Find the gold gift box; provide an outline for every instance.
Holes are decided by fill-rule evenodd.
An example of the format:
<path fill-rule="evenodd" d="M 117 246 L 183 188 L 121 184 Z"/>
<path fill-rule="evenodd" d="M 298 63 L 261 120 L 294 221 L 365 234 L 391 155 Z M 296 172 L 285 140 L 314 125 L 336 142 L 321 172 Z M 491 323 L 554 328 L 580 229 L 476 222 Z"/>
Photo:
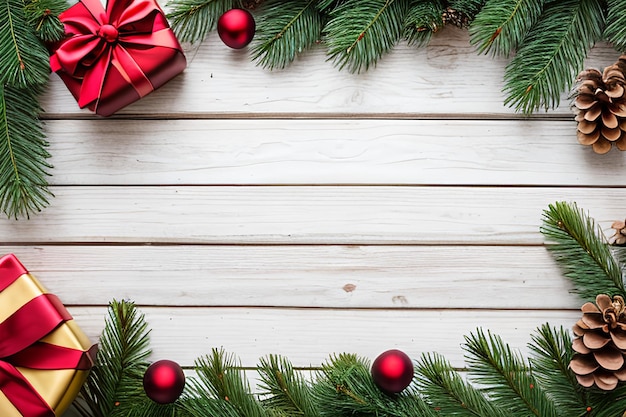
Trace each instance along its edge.
<path fill-rule="evenodd" d="M 55 413 L 59 417 L 70 405 L 77 395 L 88 375 L 88 370 L 65 369 L 55 370 L 42 370 L 16 367 Z M 0 324 L 29 301 L 36 297 L 47 293 L 46 289 L 40 284 L 36 278 L 29 273 L 25 273 L 0 293 Z M 87 337 L 73 320 L 67 320 L 39 341 L 84 351 L 89 351 L 92 345 Z M 21 414 L 0 390 L 0 417 L 29 417 Z"/>

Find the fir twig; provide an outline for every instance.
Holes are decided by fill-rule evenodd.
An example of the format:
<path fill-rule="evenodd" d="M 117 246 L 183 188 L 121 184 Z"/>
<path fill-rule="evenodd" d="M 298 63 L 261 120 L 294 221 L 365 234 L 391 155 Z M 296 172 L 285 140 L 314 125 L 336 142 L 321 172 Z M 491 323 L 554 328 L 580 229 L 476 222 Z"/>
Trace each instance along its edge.
<path fill-rule="evenodd" d="M 370 0 L 366 2 L 359 0 L 348 0 L 331 10 L 330 19 L 324 29 L 329 58 L 341 69 L 346 68 L 351 72 L 359 72 L 367 69 L 374 64 L 398 42 L 402 34 L 404 17 L 408 9 L 408 0 Z"/>
<path fill-rule="evenodd" d="M 476 16 L 480 11 L 483 7 L 487 0 L 452 0 L 448 2 L 449 4 L 449 8 L 453 10 L 461 13 L 468 17 L 470 22 L 474 20 Z"/>
<path fill-rule="evenodd" d="M 619 295 L 626 296 L 621 270 L 618 263 L 611 253 L 604 235 L 593 219 L 574 203 L 558 202 L 550 205 L 544 213 L 543 225 L 540 230 L 551 244 L 548 247 L 566 276 L 574 283 L 574 291 L 585 301 L 594 301 L 598 294 L 604 293 L 610 296 Z"/>
<path fill-rule="evenodd" d="M 125 301 L 113 301 L 109 305 L 107 320 L 99 342 L 99 351 L 93 368 L 90 373 L 86 383 L 83 387 L 78 401 L 84 401 L 86 406 L 78 408 L 85 412 L 84 417 L 101 417 L 126 416 L 130 410 L 137 407 L 138 398 L 146 398 L 143 389 L 143 377 L 148 365 L 147 358 L 150 353 L 149 346 L 149 330 L 143 314 L 138 311 L 133 303 Z"/>
<path fill-rule="evenodd" d="M 486 334 L 479 328 L 475 333 L 465 337 L 464 349 L 466 353 L 466 358 L 470 371 L 471 379 L 486 390 L 493 401 L 512 415 L 533 415 L 539 417 L 557 417 L 557 413 L 554 403 L 548 399 L 531 374 L 529 367 L 519 353 L 513 351 L 508 344 L 504 343 L 500 337 L 489 332 Z"/>
<path fill-rule="evenodd" d="M 529 114 L 543 107 L 547 110 L 555 107 L 559 104 L 561 95 L 564 91 L 570 88 L 577 74 L 582 70 L 584 60 L 595 42 L 601 38 L 604 24 L 604 12 L 598 0 L 564 0 L 548 2 L 538 22 L 529 32 L 514 57 L 505 70 L 505 104 L 512 106 L 518 111 Z"/>
<path fill-rule="evenodd" d="M 50 156 L 46 149 L 47 145 L 41 123 L 38 119 L 39 113 L 39 107 L 36 94 L 32 89 L 20 89 L 8 86 L 3 87 L 0 83 L 0 210 L 8 216 L 13 218 L 26 217 L 48 205 L 48 198 L 53 195 L 48 189 L 46 177 L 49 175 L 46 170 L 52 167 L 46 161 Z"/>
<path fill-rule="evenodd" d="M 626 52 L 626 2 L 622 0 L 607 0 L 607 10 L 606 27 L 604 33 L 604 38 L 613 44 L 614 48 L 621 52 Z"/>
<path fill-rule="evenodd" d="M 298 54 L 309 48 L 320 40 L 323 23 L 322 15 L 315 6 L 315 0 L 269 0 L 264 3 L 260 11 L 256 24 L 255 45 L 252 51 L 253 59 L 262 66 L 269 69 L 284 68 L 292 62 Z"/>
<path fill-rule="evenodd" d="M 404 20 L 404 30 L 403 37 L 408 40 L 409 45 L 424 46 L 429 42 L 433 34 L 441 30 L 444 25 L 443 15 L 445 8 L 445 2 L 441 0 L 430 0 L 418 1 L 414 0 Z"/>
<path fill-rule="evenodd" d="M 319 417 L 319 413 L 312 402 L 311 388 L 300 373 L 295 372 L 290 362 L 285 358 L 274 355 L 270 355 L 266 358 L 262 358 L 258 369 L 260 373 L 261 381 L 260 387 L 261 391 L 261 396 L 265 398 L 262 405 L 273 415 L 277 415 L 294 417 L 298 416 L 307 417 Z"/>
<path fill-rule="evenodd" d="M 416 367 L 417 384 L 420 394 L 426 398 L 431 407 L 436 408 L 444 416 L 469 417 L 485 416 L 494 417 L 508 417 L 510 414 L 493 403 L 480 391 L 464 381 L 443 356 L 436 353 L 431 354 L 423 354 Z"/>
<path fill-rule="evenodd" d="M 544 0 L 489 0 L 476 16 L 470 27 L 470 42 L 477 47 L 478 52 L 507 56 L 517 48 L 530 28 L 538 19 L 542 11 Z"/>
<path fill-rule="evenodd" d="M 171 26 L 181 42 L 187 42 L 194 43 L 202 41 L 206 38 L 209 32 L 215 29 L 218 20 L 221 15 L 232 8 L 241 6 L 240 0 L 173 0 L 168 2 L 167 6 L 170 11 L 167 16 L 171 24 Z"/>
<path fill-rule="evenodd" d="M 25 7 L 26 18 L 40 40 L 44 42 L 53 42 L 61 40 L 64 35 L 64 26 L 57 16 L 69 7 L 67 0 L 26 0 Z"/>

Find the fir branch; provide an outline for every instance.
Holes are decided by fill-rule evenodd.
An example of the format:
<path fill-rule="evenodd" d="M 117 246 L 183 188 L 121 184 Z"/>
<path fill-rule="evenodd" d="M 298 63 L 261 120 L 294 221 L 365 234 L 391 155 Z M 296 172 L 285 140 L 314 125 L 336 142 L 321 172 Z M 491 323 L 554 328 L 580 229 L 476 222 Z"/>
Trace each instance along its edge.
<path fill-rule="evenodd" d="M 250 387 L 235 357 L 227 354 L 222 350 L 213 349 L 212 354 L 196 359 L 196 367 L 197 377 L 190 380 L 189 398 L 183 402 L 183 406 L 192 416 L 203 417 L 209 416 L 232 417 L 265 417 L 267 413 L 251 393 Z"/>
<path fill-rule="evenodd" d="M 88 410 L 90 414 L 82 414 L 86 417 L 102 417 L 127 416 L 129 411 L 136 407 L 138 398 L 145 398 L 143 387 L 143 377 L 148 365 L 147 358 L 150 353 L 149 346 L 149 330 L 143 314 L 138 311 L 132 302 L 112 300 L 108 309 L 108 316 L 100 339 L 99 348 L 95 363 L 84 386 L 81 391 L 79 401 L 84 401 L 86 406 L 82 408 L 83 412 Z"/>
<path fill-rule="evenodd" d="M 315 0 L 268 0 L 263 5 L 256 23 L 255 45 L 252 51 L 253 59 L 262 66 L 269 69 L 284 68 L 294 60 L 296 56 L 316 43 L 321 37 L 323 22 L 321 13 L 315 8 Z"/>
<path fill-rule="evenodd" d="M 573 356 L 572 342 L 569 332 L 562 328 L 558 329 L 552 327 L 545 323 L 532 336 L 532 343 L 529 343 L 529 348 L 533 354 L 530 360 L 534 376 L 541 385 L 547 388 L 546 395 L 554 402 L 562 416 L 575 416 L 584 414 L 590 404 L 587 392 L 577 381 L 573 373 L 569 368 L 569 364 Z"/>
<path fill-rule="evenodd" d="M 554 417 L 558 415 L 554 403 L 549 400 L 537 384 L 523 358 L 499 337 L 490 333 L 486 334 L 479 328 L 475 333 L 465 337 L 464 349 L 472 380 L 484 388 L 488 393 L 493 402 L 509 412 L 513 416 L 521 416 Z"/>
<path fill-rule="evenodd" d="M 519 48 L 516 55 L 506 68 L 504 79 L 505 81 L 506 105 L 514 106 L 516 110 L 529 114 L 542 107 L 546 109 L 553 108 L 559 104 L 561 93 L 570 88 L 574 79 L 583 67 L 583 62 L 594 43 L 601 38 L 604 22 L 604 12 L 598 0 L 564 0 L 548 2 L 538 22 L 530 31 Z"/>
<path fill-rule="evenodd" d="M 604 33 L 604 38 L 609 42 L 611 42 L 616 49 L 621 52 L 626 52 L 626 3 L 622 0 L 607 0 L 607 8 L 606 27 Z"/>
<path fill-rule="evenodd" d="M 328 57 L 341 69 L 346 68 L 351 72 L 359 72 L 367 69 L 378 61 L 385 53 L 389 52 L 402 36 L 403 20 L 409 5 L 409 0 L 370 0 L 366 2 L 359 0 L 346 0 L 330 12 L 330 19 L 324 29 L 326 35 L 325 40 L 328 47 Z"/>
<path fill-rule="evenodd" d="M 0 0 L 0 85 L 8 85 L 19 88 L 27 88 L 34 85 L 39 86 L 44 85 L 48 80 L 49 68 L 47 51 L 39 41 L 30 25 L 26 22 L 23 0 Z"/>
<path fill-rule="evenodd" d="M 508 56 L 521 44 L 522 40 L 533 24 L 538 20 L 543 8 L 544 0 L 488 0 L 484 6 L 476 16 L 469 29 L 471 44 L 476 46 L 479 53 L 490 53 L 494 55 Z"/>
<path fill-rule="evenodd" d="M 64 26 L 57 16 L 69 7 L 67 0 L 26 0 L 25 7 L 26 18 L 33 29 L 38 38 L 44 42 L 54 42 L 63 39 L 64 35 Z"/>
<path fill-rule="evenodd" d="M 171 26 L 181 42 L 187 42 L 194 43 L 203 41 L 207 36 L 209 32 L 215 29 L 218 20 L 221 15 L 230 9 L 241 6 L 240 0 L 173 0 L 167 3 L 167 7 L 170 11 L 167 16 L 171 24 Z"/>
<path fill-rule="evenodd" d="M 8 216 L 16 219 L 20 217 L 27 217 L 31 214 L 39 211 L 48 205 L 48 199 L 53 194 L 49 191 L 46 178 L 49 174 L 46 170 L 52 167 L 46 161 L 50 156 L 46 149 L 47 144 L 41 123 L 38 119 L 39 113 L 39 107 L 36 94 L 32 89 L 19 89 L 8 86 L 3 87 L 0 83 L 0 210 Z"/>
<path fill-rule="evenodd" d="M 404 28 L 403 37 L 408 40 L 409 45 L 424 46 L 428 44 L 433 34 L 441 30 L 444 26 L 443 14 L 445 9 L 445 2 L 441 0 L 430 0 L 418 1 L 414 0 L 404 20 Z"/>
<path fill-rule="evenodd" d="M 540 230 L 551 244 L 548 248 L 563 271 L 565 276 L 571 280 L 575 286 L 574 291 L 585 301 L 594 301 L 598 294 L 604 293 L 610 296 L 618 295 L 626 296 L 621 270 L 617 261 L 613 256 L 602 232 L 593 219 L 574 203 L 556 202 L 544 211 L 543 225 Z"/>
<path fill-rule="evenodd" d="M 423 354 L 416 367 L 417 381 L 417 386 L 421 395 L 425 396 L 431 407 L 436 408 L 443 416 L 468 417 L 482 416 L 497 417 L 509 417 L 509 413 L 498 407 L 479 391 L 463 380 L 442 355 L 434 354 Z"/>
<path fill-rule="evenodd" d="M 453 0 L 448 2 L 450 9 L 457 11 L 467 16 L 470 21 L 473 21 L 485 4 L 487 0 Z"/>
<path fill-rule="evenodd" d="M 263 405 L 271 414 L 288 416 L 293 417 L 299 416 L 306 417 L 320 417 L 312 401 L 311 389 L 300 373 L 295 372 L 290 362 L 285 358 L 274 355 L 270 355 L 262 359 L 258 368 L 261 379 L 261 383 L 260 388 L 263 399 Z"/>

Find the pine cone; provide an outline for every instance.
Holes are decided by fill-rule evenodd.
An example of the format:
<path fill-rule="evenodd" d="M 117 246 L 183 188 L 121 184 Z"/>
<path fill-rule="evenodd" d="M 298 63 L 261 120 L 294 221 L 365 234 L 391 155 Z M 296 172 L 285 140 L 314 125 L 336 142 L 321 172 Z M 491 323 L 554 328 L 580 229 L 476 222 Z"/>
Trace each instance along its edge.
<path fill-rule="evenodd" d="M 596 297 L 596 304 L 589 302 L 585 303 L 581 308 L 583 315 L 573 328 L 576 337 L 572 346 L 575 353 L 570 363 L 569 367 L 575 374 L 578 381 L 582 386 L 589 387 L 594 385 L 603 390 L 611 390 L 615 388 L 619 381 L 626 381 L 626 307 L 622 296 L 614 296 L 612 301 L 608 295 L 601 294 Z"/>
<path fill-rule="evenodd" d="M 619 150 L 626 150 L 626 55 L 623 55 L 616 63 L 604 69 L 603 74 L 595 69 L 589 69 L 580 73 L 577 80 L 578 84 L 575 95 L 574 105 L 577 110 L 575 119 L 578 123 L 578 141 L 584 145 L 591 145 L 594 151 L 599 154 L 607 153 L 611 149 L 613 142 Z"/>
<path fill-rule="evenodd" d="M 470 20 L 468 16 L 462 12 L 461 12 L 450 7 L 447 7 L 443 14 L 442 19 L 443 17 L 444 24 L 451 24 L 459 28 L 464 29 L 468 28 L 470 24 Z"/>
<path fill-rule="evenodd" d="M 609 243 L 613 245 L 622 246 L 626 245 L 626 221 L 615 221 L 610 227 L 616 231 L 613 236 L 609 238 Z"/>

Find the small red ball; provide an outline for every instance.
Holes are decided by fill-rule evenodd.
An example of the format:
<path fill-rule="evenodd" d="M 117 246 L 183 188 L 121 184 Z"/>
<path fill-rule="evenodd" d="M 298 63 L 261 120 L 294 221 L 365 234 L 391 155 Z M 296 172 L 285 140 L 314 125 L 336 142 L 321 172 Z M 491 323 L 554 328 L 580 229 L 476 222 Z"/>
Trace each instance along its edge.
<path fill-rule="evenodd" d="M 240 9 L 231 9 L 223 14 L 219 19 L 217 24 L 217 28 L 220 39 L 228 46 L 234 49 L 241 49 L 248 45 L 252 40 L 254 36 L 256 27 L 253 16 L 246 10 Z"/>
<path fill-rule="evenodd" d="M 174 402 L 179 398 L 184 388 L 185 382 L 185 376 L 181 367 L 175 362 L 168 360 L 162 360 L 152 363 L 145 372 L 143 382 L 144 390 L 147 396 L 154 401 L 160 404 L 165 404 Z"/>
<path fill-rule="evenodd" d="M 384 352 L 376 358 L 372 365 L 371 373 L 375 383 L 383 392 L 390 394 L 395 393 L 399 393 L 409 386 L 414 376 L 414 367 L 412 362 L 408 355 L 401 351 L 396 349 Z"/>

